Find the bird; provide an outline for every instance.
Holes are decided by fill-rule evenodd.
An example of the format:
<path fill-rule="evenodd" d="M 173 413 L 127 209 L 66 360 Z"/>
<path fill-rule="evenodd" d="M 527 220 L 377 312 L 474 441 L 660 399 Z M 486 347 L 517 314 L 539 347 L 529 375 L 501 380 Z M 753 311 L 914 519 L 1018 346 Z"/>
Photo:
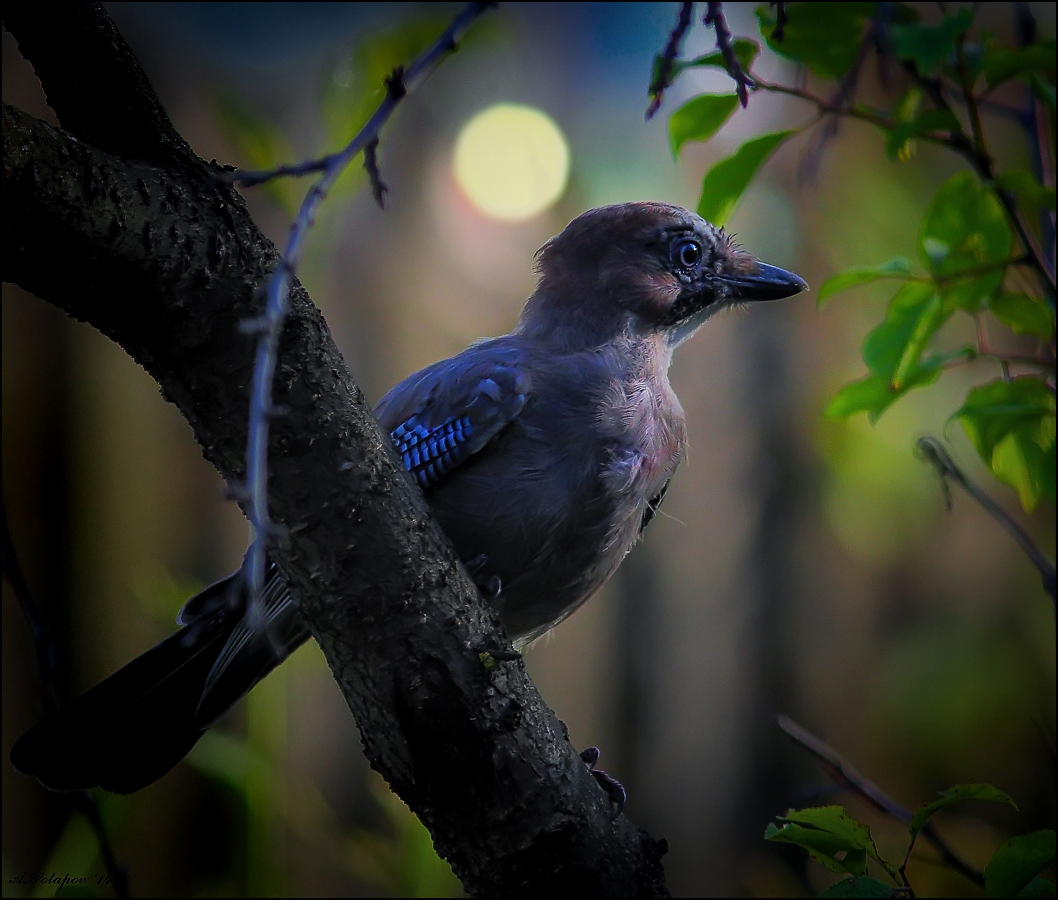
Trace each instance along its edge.
<path fill-rule="evenodd" d="M 673 351 L 716 313 L 731 306 L 791 297 L 809 287 L 799 275 L 762 262 L 700 216 L 672 204 L 639 201 L 600 207 L 582 213 L 540 248 L 535 257 L 537 284 L 511 334 L 481 341 L 404 379 L 380 400 L 374 412 L 460 558 L 520 651 L 571 614 L 607 581 L 657 512 L 686 449 L 685 415 L 667 377 Z M 53 790 L 70 791 L 100 786 L 115 793 L 135 792 L 168 772 L 224 713 L 310 636 L 277 566 L 269 560 L 262 596 L 252 603 L 241 570 L 187 600 L 177 619 L 181 629 L 24 733 L 9 754 L 15 768 Z"/>

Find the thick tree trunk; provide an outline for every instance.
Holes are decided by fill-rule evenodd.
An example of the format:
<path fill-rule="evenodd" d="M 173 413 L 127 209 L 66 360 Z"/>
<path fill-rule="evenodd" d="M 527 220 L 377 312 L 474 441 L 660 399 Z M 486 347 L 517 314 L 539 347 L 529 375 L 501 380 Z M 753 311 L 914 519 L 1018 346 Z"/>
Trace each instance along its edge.
<path fill-rule="evenodd" d="M 581 893 L 596 896 L 665 896 L 660 859 L 665 847 L 618 816 L 569 744 L 564 727 L 542 701 L 519 662 L 499 661 L 487 652 L 509 646 L 496 617 L 475 591 L 354 383 L 318 309 L 296 283 L 282 340 L 273 397 L 286 412 L 272 423 L 268 495 L 272 518 L 283 530 L 272 548 L 356 718 L 370 762 L 429 827 L 436 844 L 473 895 Z M 64 130 L 58 131 L 8 105 L 3 109 L 5 233 L 4 277 L 98 329 L 123 347 L 157 382 L 190 423 L 206 457 L 234 488 L 243 476 L 253 343 L 239 328 L 261 311 L 260 288 L 279 261 L 274 246 L 257 230 L 238 194 L 216 177 L 222 169 L 197 158 L 169 122 L 134 58 L 101 7 L 93 4 L 20 4 L 5 12 L 5 23 L 33 65 Z"/>

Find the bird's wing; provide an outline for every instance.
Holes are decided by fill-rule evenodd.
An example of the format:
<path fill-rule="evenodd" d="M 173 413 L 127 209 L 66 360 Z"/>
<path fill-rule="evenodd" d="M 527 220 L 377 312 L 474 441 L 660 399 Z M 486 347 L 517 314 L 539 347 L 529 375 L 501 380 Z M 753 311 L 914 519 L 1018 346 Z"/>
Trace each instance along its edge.
<path fill-rule="evenodd" d="M 517 350 L 491 342 L 471 348 L 456 358 L 438 363 L 400 383 L 379 404 L 375 412 L 395 443 L 405 465 L 425 491 L 482 448 L 522 411 L 528 397 L 529 377 Z M 241 615 L 207 676 L 194 724 L 206 728 L 310 635 L 274 563 L 269 563 L 259 605 L 248 606 L 241 571 L 190 599 L 179 616 L 183 625 Z"/>
<path fill-rule="evenodd" d="M 423 490 L 429 489 L 484 447 L 520 414 L 529 399 L 531 384 L 527 366 L 519 349 L 500 340 L 477 344 L 455 357 L 429 367 L 401 382 L 380 401 L 374 411 L 384 429 L 390 434 L 407 469 L 416 479 Z"/>

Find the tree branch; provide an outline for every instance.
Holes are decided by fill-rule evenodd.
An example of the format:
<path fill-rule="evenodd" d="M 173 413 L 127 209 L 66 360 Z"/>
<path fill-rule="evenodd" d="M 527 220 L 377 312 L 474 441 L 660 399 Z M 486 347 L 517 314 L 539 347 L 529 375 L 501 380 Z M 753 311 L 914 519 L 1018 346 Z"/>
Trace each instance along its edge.
<path fill-rule="evenodd" d="M 31 62 L 50 105 L 66 131 L 108 153 L 162 164 L 203 165 L 170 121 L 140 65 L 101 4 L 77 2 L 44 3 L 28 2 L 4 5 L 3 23 L 16 39 L 23 55 Z"/>
<path fill-rule="evenodd" d="M 586 893 L 602 896 L 666 896 L 660 861 L 665 846 L 618 817 L 517 661 L 500 660 L 507 645 L 495 614 L 478 595 L 349 374 L 320 313 L 295 280 L 278 358 L 274 401 L 289 411 L 275 422 L 270 439 L 269 505 L 285 536 L 274 553 L 359 725 L 368 759 L 431 830 L 436 844 L 472 894 Z M 279 261 L 275 249 L 257 230 L 238 195 L 206 163 L 118 158 L 4 105 L 4 277 L 83 320 L 120 344 L 156 381 L 188 420 L 205 455 L 231 485 L 243 481 L 252 348 L 237 326 L 261 314 L 259 287 Z"/>

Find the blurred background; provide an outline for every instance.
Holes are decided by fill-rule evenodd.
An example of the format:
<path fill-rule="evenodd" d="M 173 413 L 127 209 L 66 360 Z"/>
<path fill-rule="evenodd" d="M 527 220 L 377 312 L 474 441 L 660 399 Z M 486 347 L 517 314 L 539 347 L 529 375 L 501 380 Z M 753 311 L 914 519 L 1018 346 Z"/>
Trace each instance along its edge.
<path fill-rule="evenodd" d="M 776 729 L 774 715 L 783 711 L 828 742 L 904 805 L 914 808 L 956 782 L 990 782 L 1011 794 L 1022 809 L 959 807 L 936 823 L 951 845 L 978 867 L 1009 835 L 1054 825 L 1055 646 L 1053 610 L 1035 571 L 1009 538 L 962 493 L 947 513 L 937 478 L 912 452 L 916 437 L 932 433 L 1054 555 L 1054 508 L 1024 515 L 1013 492 L 990 479 L 959 426 L 946 424 L 970 385 L 995 376 L 971 366 L 898 403 L 878 422 L 825 420 L 820 413 L 839 386 L 863 372 L 858 346 L 893 292 L 886 284 L 843 295 L 818 312 L 810 295 L 716 318 L 678 352 L 670 377 L 687 413 L 691 449 L 657 520 L 605 590 L 526 654 L 532 676 L 579 748 L 600 745 L 603 766 L 629 787 L 628 817 L 671 847 L 665 863 L 671 891 L 682 896 L 800 896 L 828 882 L 801 850 L 764 844 L 764 826 L 789 806 L 840 803 L 870 824 L 884 855 L 900 856 L 905 830 L 829 784 L 822 768 Z M 675 22 L 678 4 L 509 3 L 482 18 L 458 53 L 400 107 L 380 146 L 387 209 L 376 207 L 358 170 L 344 179 L 313 233 L 301 275 L 368 398 L 378 399 L 399 379 L 479 338 L 509 331 L 533 286 L 532 253 L 584 209 L 644 198 L 696 207 L 703 173 L 751 136 L 807 123 L 813 112 L 794 99 L 758 95 L 712 140 L 670 155 L 665 120 L 690 95 L 732 89 L 723 72 L 696 69 L 678 79 L 655 119 L 644 123 L 651 64 Z M 78 694 L 173 630 L 176 611 L 189 594 L 238 567 L 250 531 L 185 424 L 141 369 L 98 333 L 11 285 L 3 286 L 3 494 L 18 560 L 59 641 L 63 694 Z M 101 809 L 136 894 L 159 896 L 460 896 L 460 889 L 421 828 L 360 756 L 358 732 L 314 642 L 258 688 L 169 775 L 133 797 L 100 796 Z M 376 102 L 382 77 L 438 35 L 458 5 L 386 3 L 114 3 L 107 5 L 179 129 L 203 158 L 252 167 L 315 156 L 348 140 Z M 824 152 L 814 180 L 800 168 L 812 136 L 793 139 L 763 168 L 729 223 L 745 248 L 817 285 L 839 268 L 915 254 L 919 222 L 937 185 L 958 168 L 955 159 L 925 146 L 911 163 L 887 163 L 879 133 L 847 122 Z M 31 635 L 6 580 L 3 589 L 3 895 L 49 894 L 25 882 L 37 872 L 103 873 L 96 844 L 68 803 L 11 770 L 9 746 L 40 714 Z M 3 99 L 54 123 L 31 68 L 3 33 Z M 261 228 L 281 243 L 306 180 L 245 192 Z M 973 886 L 938 866 L 925 848 L 910 870 L 918 892 L 972 895 Z M 724 4 L 733 33 L 760 39 L 752 4 Z M 980 21 L 1001 40 L 1010 40 L 1009 4 L 983 4 Z M 771 80 L 792 79 L 793 68 L 766 51 L 755 68 Z M 686 58 L 713 50 L 714 35 L 698 24 L 682 48 Z M 1054 4 L 1030 4 L 1044 34 L 1054 35 Z M 1024 148 L 1013 142 L 994 151 L 1024 166 Z M 510 159 L 498 174 L 485 163 Z"/>

